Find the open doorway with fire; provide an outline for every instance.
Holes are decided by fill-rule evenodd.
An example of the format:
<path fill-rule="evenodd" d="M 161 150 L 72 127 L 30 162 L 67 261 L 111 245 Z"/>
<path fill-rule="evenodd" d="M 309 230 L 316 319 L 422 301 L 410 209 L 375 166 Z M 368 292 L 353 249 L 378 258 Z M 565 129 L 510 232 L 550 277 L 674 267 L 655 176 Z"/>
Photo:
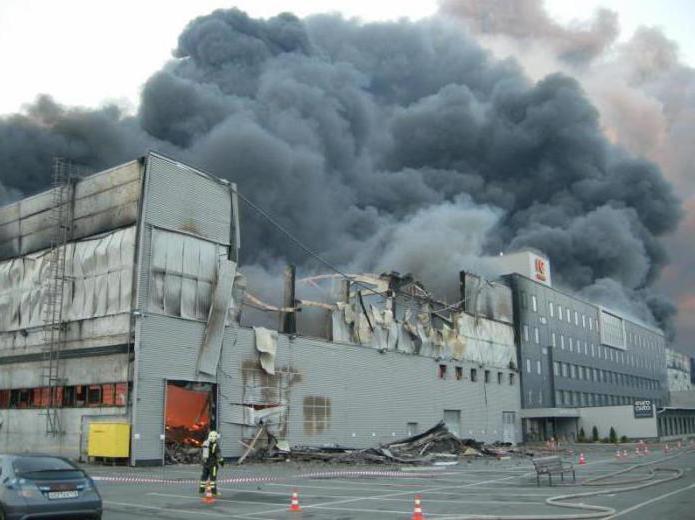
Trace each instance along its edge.
<path fill-rule="evenodd" d="M 165 451 L 164 455 L 166 464 L 191 463 L 200 463 L 201 447 L 211 429 L 216 429 L 216 394 L 216 384 L 169 380 L 166 385 L 165 418 Z"/>

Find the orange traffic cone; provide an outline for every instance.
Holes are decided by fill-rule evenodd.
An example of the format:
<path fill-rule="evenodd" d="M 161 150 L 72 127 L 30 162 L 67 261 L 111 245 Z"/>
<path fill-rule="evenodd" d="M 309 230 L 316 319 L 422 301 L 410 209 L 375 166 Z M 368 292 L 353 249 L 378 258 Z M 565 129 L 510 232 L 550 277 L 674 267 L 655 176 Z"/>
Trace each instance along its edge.
<path fill-rule="evenodd" d="M 300 505 L 299 502 L 298 493 L 299 492 L 295 491 L 292 493 L 291 500 L 291 504 L 289 510 L 291 512 L 297 512 L 301 511 Z"/>
<path fill-rule="evenodd" d="M 622 457 L 620 450 L 617 450 L 615 456 L 617 460 L 620 460 Z"/>
<path fill-rule="evenodd" d="M 420 495 L 416 495 L 415 498 L 414 509 L 413 514 L 411 518 L 411 520 L 425 520 L 425 517 L 422 511 L 421 503 L 421 499 Z"/>
<path fill-rule="evenodd" d="M 205 492 L 203 497 L 201 498 L 201 502 L 207 504 L 211 504 L 215 502 L 215 500 L 209 481 L 206 486 Z"/>
<path fill-rule="evenodd" d="M 664 445 L 663 450 L 665 454 L 668 454 L 670 450 L 668 443 Z"/>
<path fill-rule="evenodd" d="M 582 465 L 586 464 L 585 457 L 583 453 L 580 453 L 579 460 L 579 464 Z"/>
<path fill-rule="evenodd" d="M 644 455 L 649 455 L 649 449 L 647 445 L 645 445 L 644 448 Z"/>
<path fill-rule="evenodd" d="M 624 449 L 623 452 L 623 458 L 628 458 L 628 454 L 627 450 Z"/>

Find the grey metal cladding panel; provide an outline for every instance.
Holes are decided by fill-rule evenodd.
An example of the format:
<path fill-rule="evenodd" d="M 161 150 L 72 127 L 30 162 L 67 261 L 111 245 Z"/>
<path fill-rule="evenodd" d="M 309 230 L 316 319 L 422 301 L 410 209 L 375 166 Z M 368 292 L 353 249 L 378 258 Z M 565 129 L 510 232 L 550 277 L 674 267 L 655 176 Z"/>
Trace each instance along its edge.
<path fill-rule="evenodd" d="M 164 378 L 147 378 L 138 381 L 137 390 L 137 415 L 134 420 L 133 429 L 132 454 L 133 460 L 153 460 L 162 458 L 162 441 L 159 436 L 164 433 Z"/>
<path fill-rule="evenodd" d="M 393 353 L 382 354 L 370 348 L 341 344 L 333 344 L 301 337 L 291 340 L 282 334 L 279 340 L 276 366 L 291 367 L 299 371 L 300 377 L 291 385 L 289 393 L 290 408 L 288 437 L 291 444 L 308 444 L 337 443 L 360 447 L 364 447 L 405 435 L 407 422 L 417 422 L 422 431 L 442 419 L 444 409 L 461 409 L 463 435 L 486 440 L 501 439 L 502 411 L 517 411 L 519 407 L 519 384 L 508 385 L 508 371 L 504 370 L 503 384 L 497 385 L 497 370 L 492 369 L 492 384 L 482 384 L 483 369 L 475 365 L 463 363 L 466 380 L 454 380 L 454 363 L 448 363 L 448 379 L 443 381 L 436 378 L 437 363 L 432 359 Z M 330 428 L 318 434 L 309 434 L 304 429 L 304 398 L 310 396 L 327 398 L 331 404 Z M 223 364 L 226 371 L 232 374 L 240 374 L 242 363 L 257 359 L 253 344 L 253 333 L 241 328 L 233 350 L 225 349 Z M 473 383 L 468 379 L 472 367 L 478 368 L 479 382 Z M 238 386 L 231 383 L 229 391 L 233 393 Z M 244 435 L 250 435 L 253 430 L 248 428 Z"/>
<path fill-rule="evenodd" d="M 161 442 L 158 436 L 163 433 L 164 401 L 163 387 L 165 379 L 177 379 L 193 381 L 215 382 L 215 377 L 203 377 L 196 373 L 196 361 L 199 347 L 202 341 L 205 324 L 188 320 L 156 315 L 146 315 L 140 324 L 137 391 L 137 403 L 134 432 L 141 434 L 134 453 L 135 459 L 157 459 L 161 457 Z"/>
<path fill-rule="evenodd" d="M 152 227 L 148 225 L 143 221 L 140 221 L 138 225 L 140 226 L 139 250 L 138 252 L 139 258 L 136 258 L 136 262 L 140 262 L 137 267 L 136 280 L 136 307 L 142 311 L 146 309 L 149 301 L 150 279 L 151 250 L 152 246 Z"/>
<path fill-rule="evenodd" d="M 75 185 L 74 193 L 75 203 L 75 224 L 73 230 L 73 238 L 82 238 L 131 224 L 136 220 L 140 189 L 140 177 L 141 167 L 139 162 L 135 161 L 80 179 Z M 4 258 L 32 252 L 48 247 L 52 236 L 53 223 L 50 210 L 53 203 L 52 189 L 24 199 L 0 209 L 0 258 Z"/>
<path fill-rule="evenodd" d="M 145 209 L 147 222 L 167 229 L 189 233 L 223 244 L 229 244 L 232 223 L 231 214 L 231 194 L 229 187 L 191 168 L 151 153 L 148 157 L 147 175 L 150 177 L 147 183 Z"/>
<path fill-rule="evenodd" d="M 139 160 L 136 160 L 85 177 L 78 182 L 75 189 L 75 195 L 78 200 L 111 190 L 120 186 L 127 185 L 135 182 L 139 182 L 141 173 L 141 164 Z"/>

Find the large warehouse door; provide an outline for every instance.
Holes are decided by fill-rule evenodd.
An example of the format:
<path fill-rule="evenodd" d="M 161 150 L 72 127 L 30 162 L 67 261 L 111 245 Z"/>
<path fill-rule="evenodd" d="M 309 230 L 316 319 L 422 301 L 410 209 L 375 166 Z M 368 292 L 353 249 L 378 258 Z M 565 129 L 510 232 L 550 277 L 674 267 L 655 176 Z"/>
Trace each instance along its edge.
<path fill-rule="evenodd" d="M 165 463 L 198 463 L 200 455 L 200 449 L 209 431 L 216 428 L 216 385 L 209 383 L 202 383 L 182 381 L 167 381 L 165 401 Z"/>

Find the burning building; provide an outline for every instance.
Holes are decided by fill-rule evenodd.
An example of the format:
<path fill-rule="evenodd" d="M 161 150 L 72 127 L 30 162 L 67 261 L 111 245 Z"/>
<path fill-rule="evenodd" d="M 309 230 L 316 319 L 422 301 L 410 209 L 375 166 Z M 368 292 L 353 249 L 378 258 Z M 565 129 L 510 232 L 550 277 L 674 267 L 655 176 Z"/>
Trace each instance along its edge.
<path fill-rule="evenodd" d="M 209 428 L 220 430 L 224 456 L 241 456 L 243 441 L 254 436 L 260 425 L 290 446 L 333 444 L 362 448 L 424 430 L 443 419 L 458 436 L 515 443 L 520 437 L 520 399 L 510 288 L 461 274 L 462 301 L 452 305 L 435 300 L 416 280 L 395 274 L 352 276 L 311 281 L 331 284 L 337 298 L 317 302 L 296 299 L 290 282 L 283 307 L 273 308 L 249 295 L 237 264 L 240 238 L 236 185 L 155 153 L 82 179 L 65 175 L 64 165 L 57 164 L 54 188 L 0 209 L 0 451 L 39 450 L 74 456 L 84 455 L 88 426 L 97 421 L 128 423 L 130 434 L 129 463 L 145 464 L 189 457 L 176 447 L 196 448 Z M 282 315 L 280 330 L 241 326 L 239 319 L 246 301 Z M 296 334 L 302 309 L 316 309 L 325 321 L 325 338 Z"/>

